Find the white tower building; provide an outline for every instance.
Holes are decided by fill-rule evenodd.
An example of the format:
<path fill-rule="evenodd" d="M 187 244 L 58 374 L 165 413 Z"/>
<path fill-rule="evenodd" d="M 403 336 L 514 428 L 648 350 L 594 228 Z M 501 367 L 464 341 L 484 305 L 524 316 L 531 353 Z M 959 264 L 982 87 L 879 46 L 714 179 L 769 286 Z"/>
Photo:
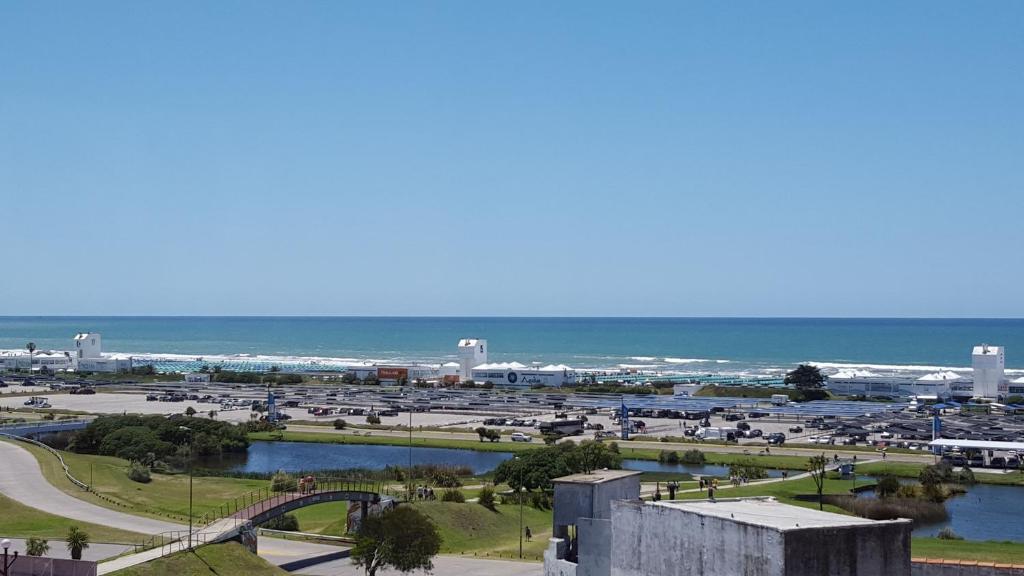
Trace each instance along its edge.
<path fill-rule="evenodd" d="M 487 342 L 483 339 L 461 339 L 458 344 L 459 366 L 459 376 L 462 381 L 471 379 L 472 375 L 472 369 L 476 366 L 487 363 Z"/>
<path fill-rule="evenodd" d="M 973 397 L 998 398 L 1000 393 L 1000 389 L 1005 380 L 1005 355 L 1004 348 L 1000 346 L 993 346 L 982 344 L 973 348 L 972 360 L 973 374 Z"/>
<path fill-rule="evenodd" d="M 74 356 L 75 360 L 101 358 L 101 335 L 98 333 L 80 333 L 75 335 L 74 339 L 75 347 Z"/>

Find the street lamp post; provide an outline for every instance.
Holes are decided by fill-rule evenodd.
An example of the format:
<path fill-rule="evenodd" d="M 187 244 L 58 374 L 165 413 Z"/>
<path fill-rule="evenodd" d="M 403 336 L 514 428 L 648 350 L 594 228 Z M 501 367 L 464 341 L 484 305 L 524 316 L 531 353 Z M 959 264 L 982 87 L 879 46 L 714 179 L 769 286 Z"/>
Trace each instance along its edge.
<path fill-rule="evenodd" d="M 188 452 L 189 491 L 189 516 L 188 539 L 188 550 L 192 550 L 193 512 L 193 476 L 192 453 L 192 447 L 193 441 L 191 429 L 185 426 L 179 426 L 179 429 L 189 433 Z"/>
<path fill-rule="evenodd" d="M 11 541 L 8 539 L 4 539 L 0 544 L 3 549 L 3 562 L 2 566 L 3 570 L 2 572 L 3 576 L 8 576 L 11 565 L 18 559 L 19 552 L 16 550 L 10 559 L 8 550 L 11 545 Z"/>
<path fill-rule="evenodd" d="M 523 496 L 521 492 L 523 487 L 523 476 L 521 463 L 517 465 L 519 480 L 519 487 L 517 488 L 519 508 L 519 558 L 523 559 Z M 520 460 L 518 456 L 513 457 L 517 462 Z"/>

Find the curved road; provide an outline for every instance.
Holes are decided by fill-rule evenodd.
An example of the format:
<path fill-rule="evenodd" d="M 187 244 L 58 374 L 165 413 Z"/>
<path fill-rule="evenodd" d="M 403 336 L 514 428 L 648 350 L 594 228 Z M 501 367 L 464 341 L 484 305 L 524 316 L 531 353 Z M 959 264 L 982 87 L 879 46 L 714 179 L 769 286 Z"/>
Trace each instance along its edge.
<path fill-rule="evenodd" d="M 185 526 L 163 521 L 122 513 L 99 506 L 71 496 L 51 485 L 42 474 L 39 464 L 33 454 L 21 447 L 10 442 L 0 442 L 0 490 L 6 496 L 25 505 L 56 515 L 77 520 L 144 534 L 153 534 L 186 529 Z"/>

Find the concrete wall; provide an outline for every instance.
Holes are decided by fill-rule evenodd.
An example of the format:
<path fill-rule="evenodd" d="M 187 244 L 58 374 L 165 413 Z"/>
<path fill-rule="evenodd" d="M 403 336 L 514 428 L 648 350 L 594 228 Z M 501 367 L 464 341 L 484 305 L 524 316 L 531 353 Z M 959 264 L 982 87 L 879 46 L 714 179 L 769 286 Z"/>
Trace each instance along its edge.
<path fill-rule="evenodd" d="M 612 538 L 612 524 L 610 520 L 588 519 L 580 519 L 577 525 L 579 549 L 578 558 L 579 574 L 589 576 L 609 576 L 611 572 L 611 548 L 609 544 Z"/>
<path fill-rule="evenodd" d="M 611 576 L 783 576 L 784 543 L 779 531 L 700 515 L 683 510 L 657 506 L 644 506 L 639 502 L 612 502 L 612 521 L 614 528 L 611 549 Z"/>
<path fill-rule="evenodd" d="M 792 530 L 784 532 L 786 576 L 799 576 L 825 574 L 832 576 L 871 576 L 883 574 L 887 576 L 910 576 L 910 523 L 893 523 L 865 526 L 854 526 Z"/>
<path fill-rule="evenodd" d="M 8 576 L 97 576 L 97 563 L 90 561 L 81 561 L 41 557 L 20 556 L 11 566 Z"/>
<path fill-rule="evenodd" d="M 554 499 L 554 526 L 576 525 L 579 518 L 609 519 L 611 515 L 609 503 L 614 500 L 623 500 L 638 499 L 640 491 L 639 475 L 596 484 L 555 482 Z"/>
<path fill-rule="evenodd" d="M 914 560 L 911 566 L 911 576 L 1024 576 L 1024 565 L 1012 565 L 970 561 Z"/>
<path fill-rule="evenodd" d="M 557 538 L 550 538 L 548 547 L 544 553 L 544 576 L 577 576 L 577 564 L 563 560 L 567 550 L 567 544 L 565 540 Z"/>

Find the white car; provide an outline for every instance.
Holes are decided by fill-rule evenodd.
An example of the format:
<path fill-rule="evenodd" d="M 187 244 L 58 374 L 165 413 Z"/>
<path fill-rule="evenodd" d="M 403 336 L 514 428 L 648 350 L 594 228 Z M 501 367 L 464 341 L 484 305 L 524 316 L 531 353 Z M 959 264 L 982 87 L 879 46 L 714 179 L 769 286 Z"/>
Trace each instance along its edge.
<path fill-rule="evenodd" d="M 525 434 L 521 432 L 515 432 L 510 435 L 511 440 L 515 442 L 532 442 L 532 437 Z"/>

